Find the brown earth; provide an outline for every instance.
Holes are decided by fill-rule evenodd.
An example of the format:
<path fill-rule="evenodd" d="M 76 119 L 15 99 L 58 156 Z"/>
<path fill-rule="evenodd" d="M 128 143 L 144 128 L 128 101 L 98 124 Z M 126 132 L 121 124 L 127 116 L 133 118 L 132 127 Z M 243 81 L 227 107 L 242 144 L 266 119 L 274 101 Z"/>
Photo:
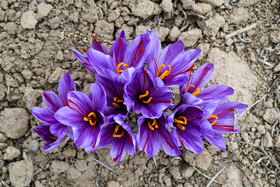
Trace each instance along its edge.
<path fill-rule="evenodd" d="M 219 170 L 225 167 L 210 186 L 280 186 L 279 174 L 280 154 L 279 96 L 280 46 L 280 5 L 278 0 L 196 0 L 124 0 L 120 1 L 106 0 L 1 0 L 0 17 L 0 156 L 0 186 L 129 186 L 174 186 L 179 187 L 206 186 Z M 108 147 L 89 154 L 75 147 L 72 141 L 66 141 L 57 149 L 49 153 L 42 153 L 43 142 L 31 129 L 40 123 L 31 115 L 30 110 L 33 106 L 43 106 L 41 95 L 43 90 L 56 91 L 57 84 L 65 72 L 70 72 L 79 90 L 87 92 L 90 84 L 94 82 L 94 77 L 74 57 L 72 51 L 90 48 L 90 43 L 79 39 L 67 38 L 60 40 L 59 36 L 62 31 L 79 34 L 95 34 L 100 38 L 110 42 L 104 43 L 108 48 L 121 30 L 125 30 L 129 41 L 138 35 L 145 32 L 147 28 L 155 31 L 165 46 L 179 39 L 183 41 L 187 48 L 201 48 L 203 53 L 196 64 L 200 65 L 209 62 L 215 64 L 215 73 L 212 83 L 226 84 L 235 88 L 235 93 L 229 100 L 243 102 L 251 106 L 238 123 L 241 128 L 241 134 L 225 135 L 229 141 L 228 151 L 224 152 L 206 143 L 204 152 L 199 155 L 194 155 L 182 150 L 182 156 L 173 158 L 161 152 L 152 159 L 139 151 L 133 156 L 127 156 L 118 165 L 111 160 Z M 246 32 L 225 39 L 226 35 L 256 23 L 256 27 L 250 29 Z M 117 171 L 119 176 L 98 163 L 94 158 Z M 242 168 L 238 167 L 238 159 L 247 161 Z M 135 122 L 133 115 L 130 121 Z"/>

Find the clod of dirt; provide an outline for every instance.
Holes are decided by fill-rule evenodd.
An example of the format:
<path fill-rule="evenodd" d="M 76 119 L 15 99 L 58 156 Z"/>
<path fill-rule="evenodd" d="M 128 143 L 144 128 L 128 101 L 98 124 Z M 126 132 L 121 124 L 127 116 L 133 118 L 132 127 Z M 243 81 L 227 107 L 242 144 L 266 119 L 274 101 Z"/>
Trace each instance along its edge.
<path fill-rule="evenodd" d="M 234 164 L 233 164 L 228 168 L 226 169 L 227 173 L 228 181 L 225 185 L 222 186 L 226 187 L 238 187 L 242 186 L 242 177 L 243 175 L 240 169 Z"/>
<path fill-rule="evenodd" d="M 13 186 L 21 187 L 28 186 L 31 181 L 33 174 L 33 166 L 32 162 L 31 162 L 27 160 L 23 160 L 21 161 L 20 161 L 12 163 L 11 164 L 9 167 L 10 180 Z"/>
<path fill-rule="evenodd" d="M 214 7 L 219 7 L 227 1 L 223 0 L 199 0 L 202 2 L 207 3 L 213 6 Z"/>
<path fill-rule="evenodd" d="M 29 116 L 27 112 L 22 108 L 5 108 L 4 111 L 1 112 L 0 117 L 1 115 L 0 122 L 0 132 L 2 132 L 8 137 L 14 139 L 18 139 L 23 136 L 24 136 L 28 126 Z"/>
<path fill-rule="evenodd" d="M 230 96 L 230 100 L 237 101 L 245 103 L 249 105 L 253 104 L 254 100 L 253 94 L 258 87 L 258 78 L 254 75 L 252 71 L 246 62 L 245 62 L 233 52 L 227 53 L 217 48 L 212 48 L 208 54 L 208 62 L 213 63 L 215 67 L 214 75 L 212 79 L 213 83 L 224 84 L 232 87 L 235 91 L 234 95 Z"/>
<path fill-rule="evenodd" d="M 95 26 L 95 34 L 107 40 L 113 40 L 114 24 L 115 23 L 110 23 L 104 20 L 101 20 L 97 22 Z"/>
<path fill-rule="evenodd" d="M 192 5 L 196 4 L 195 3 L 194 0 L 181 0 L 182 4 L 183 4 L 183 8 L 186 10 L 191 9 Z"/>
<path fill-rule="evenodd" d="M 211 156 L 207 150 L 205 148 L 203 152 L 199 154 L 195 154 L 191 153 L 188 151 L 184 149 L 183 155 L 182 155 L 184 160 L 192 166 L 194 166 L 200 168 L 204 170 L 207 170 L 211 164 L 212 157 Z"/>
<path fill-rule="evenodd" d="M 5 142 L 6 142 L 8 138 L 4 135 L 6 134 L 0 133 L 0 142 L 4 143 Z"/>
<path fill-rule="evenodd" d="M 195 170 L 192 166 L 186 165 L 187 166 L 183 166 L 181 172 L 182 176 L 186 179 L 189 179 L 193 174 Z"/>
<path fill-rule="evenodd" d="M 59 174 L 67 171 L 69 167 L 69 164 L 65 162 L 61 161 L 55 161 L 57 160 L 53 161 L 52 162 L 50 168 L 50 169 L 55 175 L 59 175 Z"/>
<path fill-rule="evenodd" d="M 275 137 L 273 143 L 274 141 L 273 145 L 274 143 L 274 147 L 280 148 L 280 136 L 276 136 L 278 137 Z"/>
<path fill-rule="evenodd" d="M 8 144 L 4 143 L 0 143 L 0 150 L 3 150 L 8 147 Z"/>
<path fill-rule="evenodd" d="M 5 89 L 6 91 L 5 85 L 0 83 L 0 101 L 4 99 L 5 93 Z"/>
<path fill-rule="evenodd" d="M 161 13 L 161 9 L 159 5 L 149 0 L 144 0 L 142 1 L 138 1 L 138 3 L 134 6 L 132 8 L 132 14 L 136 16 L 138 16 L 143 19 L 146 19 L 150 17 L 150 16 L 157 15 Z"/>
<path fill-rule="evenodd" d="M 10 161 L 14 159 L 19 157 L 21 153 L 17 148 L 11 146 L 6 148 L 4 156 L 4 160 L 6 160 Z"/>
<path fill-rule="evenodd" d="M 120 10 L 119 9 L 115 9 L 115 10 L 109 12 L 108 19 L 109 22 L 112 22 L 116 20 L 120 15 Z"/>
<path fill-rule="evenodd" d="M 280 41 L 280 34 L 279 30 L 274 30 L 276 31 L 271 32 L 270 36 L 270 40 L 274 43 L 279 43 Z"/>
<path fill-rule="evenodd" d="M 165 27 L 158 27 L 154 29 L 154 31 L 158 36 L 162 42 L 166 40 L 165 39 L 169 33 L 169 29 Z"/>
<path fill-rule="evenodd" d="M 169 168 L 169 171 L 170 173 L 176 181 L 180 179 L 181 178 L 181 174 L 179 170 L 179 168 L 174 166 L 174 167 Z"/>
<path fill-rule="evenodd" d="M 199 28 L 200 27 L 203 31 L 203 33 L 207 36 L 216 36 L 220 28 L 224 26 L 225 22 L 225 21 L 224 17 L 223 17 L 218 14 L 217 14 L 213 17 L 212 17 L 209 19 L 205 21 L 205 20 L 198 21 Z"/>
<path fill-rule="evenodd" d="M 269 132 L 266 132 L 266 133 L 263 138 L 263 146 L 266 147 L 273 147 L 273 140 Z"/>
<path fill-rule="evenodd" d="M 5 24 L 3 28 L 9 35 L 15 35 L 17 32 L 17 25 L 15 23 L 11 22 L 10 22 L 6 24 Z"/>
<path fill-rule="evenodd" d="M 181 33 L 181 32 L 177 26 L 174 26 L 170 31 L 168 38 L 173 42 L 175 42 Z"/>
<path fill-rule="evenodd" d="M 259 0 L 240 0 L 238 3 L 240 7 L 249 7 L 257 3 Z"/>
<path fill-rule="evenodd" d="M 119 182 L 115 181 L 110 181 L 107 183 L 107 187 L 119 187 L 120 186 Z"/>
<path fill-rule="evenodd" d="M 37 140 L 33 140 L 29 143 L 28 148 L 28 152 L 30 152 L 32 154 L 38 153 L 37 152 L 40 146 L 39 142 Z"/>
<path fill-rule="evenodd" d="M 263 116 L 264 120 L 271 124 L 273 124 L 279 117 L 279 116 L 276 110 L 272 108 L 268 109 L 266 109 L 264 114 Z"/>
<path fill-rule="evenodd" d="M 198 40 L 199 39 L 202 37 L 202 33 L 200 29 L 195 28 L 195 29 L 190 30 L 186 32 L 182 32 L 178 39 L 178 40 L 182 40 L 183 44 L 184 42 L 185 47 L 190 47 L 194 45 Z"/>
<path fill-rule="evenodd" d="M 238 25 L 242 23 L 245 23 L 250 17 L 250 15 L 248 9 L 246 8 L 240 7 L 242 8 L 235 9 L 231 15 L 228 20 L 228 24 L 233 23 Z"/>
<path fill-rule="evenodd" d="M 48 82 L 52 84 L 53 83 L 59 83 L 60 80 L 66 72 L 66 71 L 59 67 L 55 69 L 55 70 L 51 75 L 48 80 Z"/>
<path fill-rule="evenodd" d="M 37 18 L 39 19 L 43 18 L 47 16 L 48 16 L 48 15 L 53 8 L 52 5 L 47 4 L 43 3 L 40 3 L 38 6 L 38 8 L 37 13 L 38 11 Z"/>
<path fill-rule="evenodd" d="M 167 13 L 171 13 L 173 8 L 173 4 L 171 0 L 163 0 L 160 5 L 164 12 Z"/>
<path fill-rule="evenodd" d="M 192 4 L 192 8 L 193 12 L 203 15 L 206 15 L 208 12 L 208 14 L 211 13 L 212 8 L 211 5 L 204 3 L 197 3 L 193 5 Z"/>
<path fill-rule="evenodd" d="M 209 50 L 210 46 L 208 43 L 202 43 L 204 44 L 200 44 L 196 47 L 201 50 L 201 53 L 198 59 L 201 60 L 205 57 Z"/>
<path fill-rule="evenodd" d="M 24 103 L 25 101 L 26 106 L 29 110 L 33 107 L 36 106 L 38 98 L 42 97 L 41 96 L 41 92 L 37 90 L 35 90 L 31 87 L 27 87 L 25 90 L 23 98 Z"/>
<path fill-rule="evenodd" d="M 38 22 L 36 18 L 36 14 L 32 11 L 26 11 L 28 12 L 24 12 L 21 17 L 21 26 L 26 29 L 35 29 L 35 26 L 37 23 Z"/>

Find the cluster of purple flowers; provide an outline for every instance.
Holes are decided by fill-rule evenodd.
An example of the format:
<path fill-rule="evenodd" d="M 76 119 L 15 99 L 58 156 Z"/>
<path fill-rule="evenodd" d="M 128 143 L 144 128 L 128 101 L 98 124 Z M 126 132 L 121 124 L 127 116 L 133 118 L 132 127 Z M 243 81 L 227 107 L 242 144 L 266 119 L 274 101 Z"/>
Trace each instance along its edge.
<path fill-rule="evenodd" d="M 49 91 L 43 92 L 43 99 L 47 108 L 35 107 L 31 109 L 32 114 L 44 124 L 34 128 L 35 132 L 46 142 L 43 148 L 44 152 L 53 150 L 63 141 L 67 134 L 73 139 L 76 146 L 88 152 L 111 145 L 110 152 L 113 161 L 118 162 L 122 160 L 126 153 L 134 156 L 136 147 L 151 157 L 155 156 L 162 147 L 166 154 L 178 157 L 181 153 L 178 147 L 185 147 L 188 151 L 198 154 L 203 151 L 205 140 L 224 151 L 226 150 L 226 144 L 221 133 L 237 133 L 241 130 L 234 122 L 246 111 L 247 105 L 236 102 L 227 102 L 227 97 L 235 92 L 230 86 L 218 84 L 205 87 L 213 76 L 214 70 L 213 64 L 206 64 L 200 67 L 192 74 L 192 69 L 201 51 L 197 49 L 184 51 L 184 44 L 180 41 L 169 45 L 161 51 L 161 43 L 157 35 L 151 30 L 139 36 L 127 46 L 125 33 L 122 31 L 108 52 L 106 48 L 95 39 L 90 50 L 86 51 L 86 56 L 74 50 L 74 54 L 86 69 L 95 74 L 97 83 L 93 83 L 90 88 L 90 95 L 77 91 L 74 83 L 68 72 L 63 76 L 58 87 L 58 95 Z M 180 87 L 181 101 L 176 106 L 171 103 L 172 95 L 171 87 Z M 125 119 L 132 110 L 137 114 L 141 114 L 136 124 L 127 124 Z M 138 130 L 135 137 L 131 128 L 138 126 Z"/>

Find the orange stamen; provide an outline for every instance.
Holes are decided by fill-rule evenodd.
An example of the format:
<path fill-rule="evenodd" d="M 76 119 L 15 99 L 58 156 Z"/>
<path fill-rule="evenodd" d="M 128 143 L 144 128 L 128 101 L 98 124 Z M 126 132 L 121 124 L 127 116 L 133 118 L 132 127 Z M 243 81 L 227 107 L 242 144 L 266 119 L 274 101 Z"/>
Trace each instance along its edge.
<path fill-rule="evenodd" d="M 209 120 L 215 118 L 214 122 L 211 123 L 212 126 L 217 122 L 218 118 L 218 116 L 216 115 L 212 115 L 206 120 Z"/>
<path fill-rule="evenodd" d="M 124 72 L 124 70 L 120 70 L 120 67 L 123 66 L 124 66 L 125 69 L 129 68 L 128 67 L 128 65 L 123 62 L 121 63 L 119 63 L 117 67 L 117 71 L 118 75 L 119 75 Z"/>
<path fill-rule="evenodd" d="M 125 132 L 123 128 L 120 129 L 122 130 L 121 134 L 117 134 L 118 131 L 121 126 L 119 125 L 118 124 L 115 128 L 115 130 L 113 134 L 113 137 L 118 137 L 116 138 L 123 137 L 124 133 Z"/>

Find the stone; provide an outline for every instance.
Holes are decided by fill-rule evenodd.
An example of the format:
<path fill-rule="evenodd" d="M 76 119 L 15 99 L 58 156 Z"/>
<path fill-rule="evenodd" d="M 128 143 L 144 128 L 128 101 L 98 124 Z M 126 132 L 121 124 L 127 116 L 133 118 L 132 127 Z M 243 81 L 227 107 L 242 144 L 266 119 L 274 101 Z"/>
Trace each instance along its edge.
<path fill-rule="evenodd" d="M 59 67 L 57 67 L 53 73 L 51 75 L 48 80 L 48 83 L 59 83 L 60 80 L 66 72 L 66 71 Z"/>
<path fill-rule="evenodd" d="M 38 6 L 38 11 L 37 9 L 38 14 L 37 15 L 38 19 L 44 18 L 44 17 L 48 16 L 48 15 L 53 8 L 52 5 L 43 3 L 40 3 Z"/>
<path fill-rule="evenodd" d="M 22 160 L 22 161 L 15 162 L 10 164 L 9 168 L 9 172 L 10 180 L 13 186 L 21 187 L 28 186 L 33 176 L 33 165 L 31 161 L 26 160 Z"/>
<path fill-rule="evenodd" d="M 186 10 L 190 10 L 193 4 L 194 5 L 195 4 L 194 0 L 181 0 L 181 2 L 183 6 L 184 9 Z"/>
<path fill-rule="evenodd" d="M 160 5 L 164 12 L 167 13 L 171 13 L 173 8 L 173 5 L 172 0 L 162 0 L 161 4 Z"/>
<path fill-rule="evenodd" d="M 51 172 L 57 175 L 63 173 L 67 171 L 69 167 L 69 164 L 65 162 L 61 161 L 59 161 L 55 160 L 51 162 L 51 164 L 50 168 Z"/>
<path fill-rule="evenodd" d="M 5 78 L 6 84 L 8 87 L 18 87 L 19 85 L 18 81 L 13 78 L 10 74 L 5 74 Z"/>
<path fill-rule="evenodd" d="M 227 1 L 223 0 L 200 0 L 200 2 L 207 3 L 213 6 L 214 7 L 219 7 Z"/>
<path fill-rule="evenodd" d="M 265 134 L 266 131 L 264 126 L 263 125 L 259 125 L 257 128 L 258 132 L 262 135 Z"/>
<path fill-rule="evenodd" d="M 40 145 L 38 141 L 34 139 L 34 140 L 31 141 L 28 146 L 28 152 L 32 154 L 33 154 L 37 153 L 38 149 L 39 149 Z"/>
<path fill-rule="evenodd" d="M 212 8 L 211 5 L 204 3 L 197 3 L 193 5 L 192 4 L 192 8 L 193 12 L 194 12 L 201 15 L 205 15 L 211 13 Z"/>
<path fill-rule="evenodd" d="M 95 31 L 94 29 L 95 34 L 99 36 L 104 39 L 109 40 L 113 40 L 114 24 L 115 23 L 110 23 L 104 20 L 100 20 L 96 23 L 95 27 Z"/>
<path fill-rule="evenodd" d="M 3 100 L 5 96 L 6 92 L 6 88 L 5 85 L 0 83 L 0 100 Z"/>
<path fill-rule="evenodd" d="M 26 87 L 23 98 L 23 100 L 25 103 L 28 110 L 30 110 L 32 107 L 37 106 L 38 97 L 39 99 L 41 96 L 41 92 L 37 90 L 35 90 L 31 87 Z"/>
<path fill-rule="evenodd" d="M 263 116 L 263 119 L 269 123 L 272 124 L 279 118 L 279 115 L 277 111 L 273 108 L 268 108 L 270 109 L 266 109 Z"/>
<path fill-rule="evenodd" d="M 178 167 L 170 167 L 169 170 L 170 173 L 176 181 L 180 179 L 181 178 L 181 174 Z"/>
<path fill-rule="evenodd" d="M 0 160 L 0 171 L 4 165 L 5 162 L 2 160 Z"/>
<path fill-rule="evenodd" d="M 118 17 L 119 19 L 120 14 L 120 10 L 119 9 L 115 9 L 115 10 L 110 11 L 108 17 L 108 21 L 111 22 L 115 21 Z"/>
<path fill-rule="evenodd" d="M 274 43 L 279 43 L 280 41 L 280 34 L 279 30 L 274 30 L 276 31 L 272 31 L 270 34 L 270 40 Z"/>
<path fill-rule="evenodd" d="M 208 56 L 206 61 L 214 64 L 215 70 L 214 76 L 211 81 L 215 83 L 228 85 L 234 89 L 234 94 L 229 97 L 229 101 L 238 101 L 249 105 L 249 106 L 255 102 L 255 96 L 251 93 L 254 93 L 257 88 L 262 85 L 259 85 L 261 81 L 255 76 L 252 70 L 246 62 L 233 52 L 229 52 L 229 53 L 222 51 L 218 48 L 213 48 L 208 52 Z"/>
<path fill-rule="evenodd" d="M 173 42 L 177 41 L 177 39 L 181 33 L 181 32 L 177 26 L 174 26 L 170 31 L 168 38 Z"/>
<path fill-rule="evenodd" d="M 0 143 L 0 150 L 3 150 L 8 147 L 8 144 L 6 143 Z"/>
<path fill-rule="evenodd" d="M 17 148 L 11 146 L 6 148 L 4 156 L 4 160 L 6 160 L 10 161 L 14 159 L 19 157 L 21 153 Z"/>
<path fill-rule="evenodd" d="M 27 70 L 26 69 L 21 72 L 21 73 L 25 79 L 26 81 L 30 81 L 32 77 L 33 73 L 31 72 L 33 71 Z"/>
<path fill-rule="evenodd" d="M 135 32 L 136 36 L 138 36 L 142 34 L 146 33 L 146 30 L 151 28 L 141 25 L 140 25 L 136 27 L 136 34 Z"/>
<path fill-rule="evenodd" d="M 115 181 L 110 181 L 108 182 L 107 183 L 107 187 L 119 187 L 120 186 L 119 182 Z"/>
<path fill-rule="evenodd" d="M 197 46 L 198 47 L 196 48 L 201 50 L 201 53 L 198 59 L 199 60 L 201 60 L 205 57 L 209 50 L 210 46 L 210 44 L 206 43 L 202 43 L 204 44 L 200 44 Z"/>
<path fill-rule="evenodd" d="M 239 6 L 242 7 L 249 7 L 257 3 L 259 0 L 239 0 L 238 3 Z"/>
<path fill-rule="evenodd" d="M 230 15 L 228 19 L 227 18 L 228 24 L 229 24 L 233 23 L 239 25 L 242 23 L 248 22 L 247 21 L 250 17 L 249 10 L 247 8 L 239 7 L 241 8 L 234 9 L 232 14 Z"/>
<path fill-rule="evenodd" d="M 5 134 L 1 133 L 0 134 L 0 142 L 3 143 L 7 141 L 8 139 Z"/>
<path fill-rule="evenodd" d="M 63 151 L 63 155 L 66 157 L 75 157 L 76 155 L 76 150 L 74 149 L 69 148 Z"/>
<path fill-rule="evenodd" d="M 38 181 L 35 182 L 35 187 L 43 187 L 45 186 Z"/>
<path fill-rule="evenodd" d="M 134 6 L 132 8 L 132 14 L 135 16 L 137 16 L 143 19 L 146 19 L 154 15 L 157 15 L 161 13 L 161 9 L 159 5 L 149 0 L 141 0 L 143 1 L 138 1 L 138 3 Z"/>
<path fill-rule="evenodd" d="M 21 17 L 21 26 L 25 29 L 35 29 L 35 27 L 37 23 L 38 22 L 36 18 L 36 14 L 32 11 L 26 11 L 28 12 L 24 12 Z"/>
<path fill-rule="evenodd" d="M 233 163 L 230 167 L 225 170 L 226 172 L 226 176 L 227 174 L 228 179 L 227 183 L 222 186 L 224 187 L 238 187 L 242 186 L 242 182 L 243 174 L 241 170 L 234 164 Z"/>
<path fill-rule="evenodd" d="M 165 41 L 165 39 L 169 33 L 169 29 L 165 27 L 156 27 L 154 30 L 154 31 L 158 36 L 161 41 L 161 42 Z"/>
<path fill-rule="evenodd" d="M 183 44 L 184 42 L 185 47 L 192 47 L 198 40 L 198 39 L 202 38 L 202 33 L 200 29 L 195 28 L 195 29 L 190 30 L 185 32 L 182 32 L 179 37 L 178 40 L 182 40 Z"/>
<path fill-rule="evenodd" d="M 195 154 L 191 153 L 185 149 L 184 150 L 183 155 L 183 159 L 189 164 L 192 166 L 194 166 L 200 168 L 204 170 L 207 170 L 211 164 L 212 157 L 211 156 L 207 150 L 205 148 L 203 152 L 199 154 Z"/>
<path fill-rule="evenodd" d="M 263 138 L 263 146 L 266 147 L 273 147 L 273 140 L 269 132 L 266 132 L 266 133 Z"/>
<path fill-rule="evenodd" d="M 279 63 L 274 67 L 273 71 L 275 72 L 279 72 L 280 70 L 280 63 Z"/>
<path fill-rule="evenodd" d="M 5 108 L 4 111 L 1 112 L 0 116 L 0 132 L 2 132 L 8 137 L 12 139 L 18 139 L 25 135 L 25 133 L 27 129 L 29 120 L 29 116 L 25 109 L 21 108 Z"/>
<path fill-rule="evenodd" d="M 207 36 L 216 36 L 219 30 L 223 25 L 224 27 L 225 21 L 224 17 L 219 15 L 220 14 L 216 14 L 215 16 L 205 21 L 206 20 L 202 20 L 197 22 L 199 26 L 203 31 L 203 33 Z"/>
<path fill-rule="evenodd" d="M 63 53 L 60 49 L 57 53 L 56 57 L 59 61 L 63 61 L 64 57 Z"/>
<path fill-rule="evenodd" d="M 3 29 L 10 35 L 15 35 L 17 32 L 17 25 L 13 22 L 8 22 L 8 23 L 4 25 Z"/>
<path fill-rule="evenodd" d="M 280 136 L 276 136 L 273 141 L 274 147 L 280 148 Z"/>
<path fill-rule="evenodd" d="M 182 168 L 181 172 L 182 176 L 186 179 L 189 179 L 193 174 L 195 170 L 192 166 L 187 165 L 187 166 Z"/>

